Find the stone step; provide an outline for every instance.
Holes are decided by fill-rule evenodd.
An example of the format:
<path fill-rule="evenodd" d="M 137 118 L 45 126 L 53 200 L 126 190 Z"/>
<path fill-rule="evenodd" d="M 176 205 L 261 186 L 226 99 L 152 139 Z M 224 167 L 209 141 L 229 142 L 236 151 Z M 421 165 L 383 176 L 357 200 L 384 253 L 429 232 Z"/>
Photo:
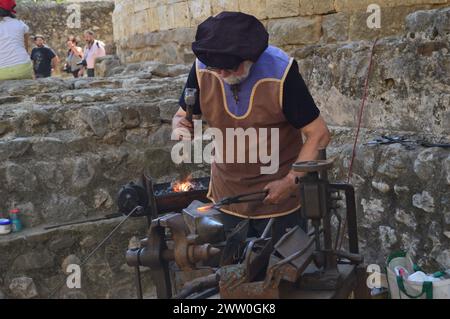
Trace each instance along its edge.
<path fill-rule="evenodd" d="M 0 108 L 0 197 L 5 200 L 0 202 L 0 216 L 16 206 L 22 210 L 23 222 L 27 228 L 49 223 L 67 222 L 107 212 L 115 207 L 115 198 L 119 187 L 138 177 L 146 170 L 155 179 L 174 180 L 179 174 L 186 176 L 188 171 L 196 173 L 199 169 L 191 165 L 177 167 L 170 159 L 170 123 L 173 115 L 178 109 L 178 97 L 186 79 L 185 75 L 162 78 L 138 70 L 134 73 L 124 74 L 113 78 L 77 79 L 45 79 L 34 81 L 8 81 L 0 83 L 0 89 L 8 94 Z"/>
<path fill-rule="evenodd" d="M 105 238 L 124 217 L 114 219 L 44 231 L 44 225 L 17 233 L 0 236 L 0 248 L 2 255 L 0 262 L 1 275 L 0 288 L 6 298 L 47 298 L 57 286 L 65 281 L 66 276 L 64 272 L 69 264 L 81 264 L 92 250 Z M 95 253 L 92 257 L 81 269 L 81 289 L 70 289 L 64 286 L 54 294 L 53 298 L 73 298 L 77 299 L 92 298 L 132 298 L 136 295 L 135 291 L 134 270 L 126 265 L 125 254 L 129 240 L 134 236 L 141 238 L 146 235 L 146 223 L 144 218 L 127 220 L 104 246 Z M 155 297 L 154 287 L 146 268 L 142 270 L 143 287 L 147 297 Z"/>

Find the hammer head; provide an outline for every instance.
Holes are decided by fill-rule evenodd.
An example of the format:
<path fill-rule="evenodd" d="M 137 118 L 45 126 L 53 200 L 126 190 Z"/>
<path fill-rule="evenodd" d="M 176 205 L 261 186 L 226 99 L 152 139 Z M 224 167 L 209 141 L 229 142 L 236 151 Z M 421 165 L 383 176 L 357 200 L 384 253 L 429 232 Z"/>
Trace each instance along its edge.
<path fill-rule="evenodd" d="M 197 89 L 193 88 L 186 88 L 185 91 L 184 97 L 186 105 L 192 106 L 195 105 L 196 101 Z"/>

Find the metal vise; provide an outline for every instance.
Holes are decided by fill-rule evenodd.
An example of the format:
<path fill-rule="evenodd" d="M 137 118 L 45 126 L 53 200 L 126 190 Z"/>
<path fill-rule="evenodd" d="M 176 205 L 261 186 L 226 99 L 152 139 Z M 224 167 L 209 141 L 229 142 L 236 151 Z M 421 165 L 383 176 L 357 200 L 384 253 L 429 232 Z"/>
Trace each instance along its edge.
<path fill-rule="evenodd" d="M 225 239 L 224 228 L 220 221 L 213 217 L 221 212 L 212 210 L 206 214 L 202 214 L 196 213 L 196 208 L 204 204 L 198 201 L 194 201 L 188 208 L 184 209 L 182 213 L 171 213 L 153 220 L 147 234 L 147 238 L 140 242 L 140 246 L 129 249 L 126 254 L 127 265 L 134 267 L 144 266 L 150 268 L 153 280 L 157 288 L 157 294 L 158 298 L 165 299 L 172 297 L 172 288 L 170 272 L 171 264 L 177 267 L 183 272 L 190 272 L 196 270 L 200 263 L 210 264 L 214 260 L 219 260 L 221 250 L 213 246 L 214 243 L 222 243 Z"/>

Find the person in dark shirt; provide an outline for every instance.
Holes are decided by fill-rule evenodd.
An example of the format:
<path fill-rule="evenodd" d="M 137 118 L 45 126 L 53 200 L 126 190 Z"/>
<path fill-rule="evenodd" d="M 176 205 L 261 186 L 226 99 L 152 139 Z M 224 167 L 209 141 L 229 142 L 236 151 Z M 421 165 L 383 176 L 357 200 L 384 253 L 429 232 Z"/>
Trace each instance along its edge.
<path fill-rule="evenodd" d="M 59 60 L 57 56 L 53 50 L 49 47 L 45 45 L 45 38 L 41 35 L 35 35 L 34 39 L 36 47 L 32 49 L 31 55 L 31 59 L 33 62 L 33 66 L 35 78 L 46 78 L 51 76 L 52 70 L 56 70 Z"/>
<path fill-rule="evenodd" d="M 199 25 L 192 48 L 197 59 L 192 68 L 179 103 L 181 107 L 172 119 L 173 138 L 189 138 L 194 130 L 194 124 L 186 107 L 185 94 L 187 89 L 197 89 L 196 103 L 192 109 L 193 119 L 204 119 L 209 127 L 220 133 L 214 138 L 219 140 L 214 146 L 215 155 L 211 165 L 211 179 L 208 196 L 211 201 L 216 202 L 227 197 L 248 193 L 265 191 L 266 196 L 262 201 L 227 205 L 221 209 L 223 219 L 232 226 L 246 220 L 249 224 L 248 236 L 260 237 L 271 217 L 275 219 L 271 231 L 274 244 L 285 234 L 286 230 L 298 226 L 307 231 L 305 220 L 300 220 L 299 187 L 295 181 L 305 174 L 292 169 L 293 163 L 315 160 L 330 141 L 330 133 L 299 71 L 297 62 L 281 49 L 270 45 L 268 32 L 258 18 L 239 12 L 224 12 L 209 18 Z M 275 170 L 262 172 L 263 163 L 250 159 L 251 154 L 266 149 L 269 139 L 271 152 L 277 154 L 278 161 Z M 230 132 L 241 132 L 241 143 L 236 146 L 233 136 L 224 138 Z M 251 137 L 251 132 L 266 132 L 259 136 L 255 133 Z M 249 134 L 247 144 L 246 130 Z M 240 154 L 244 160 L 239 161 Z"/>

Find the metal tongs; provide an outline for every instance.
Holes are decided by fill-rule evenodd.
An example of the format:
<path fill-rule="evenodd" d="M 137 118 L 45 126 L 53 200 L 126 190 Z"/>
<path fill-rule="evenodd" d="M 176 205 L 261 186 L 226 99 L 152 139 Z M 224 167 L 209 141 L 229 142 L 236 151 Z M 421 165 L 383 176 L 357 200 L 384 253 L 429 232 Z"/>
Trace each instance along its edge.
<path fill-rule="evenodd" d="M 234 204 L 252 202 L 259 202 L 263 201 L 268 194 L 268 193 L 267 189 L 266 191 L 261 191 L 257 192 L 238 195 L 236 196 L 226 197 L 214 204 L 211 204 L 203 206 L 198 208 L 199 211 L 207 211 L 213 209 L 219 209 L 223 206 Z M 262 196 L 256 196 L 258 195 L 264 195 Z"/>

